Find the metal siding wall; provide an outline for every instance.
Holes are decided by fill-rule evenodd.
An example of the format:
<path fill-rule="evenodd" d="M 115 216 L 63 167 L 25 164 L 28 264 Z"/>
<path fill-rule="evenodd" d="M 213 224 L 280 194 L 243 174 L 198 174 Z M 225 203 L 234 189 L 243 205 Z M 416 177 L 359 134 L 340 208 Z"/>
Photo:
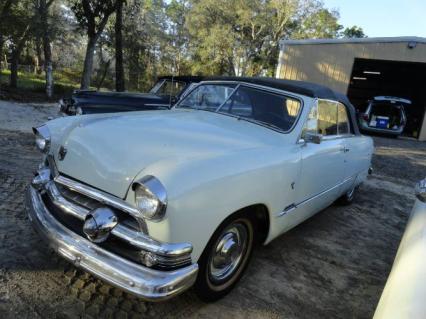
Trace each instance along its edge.
<path fill-rule="evenodd" d="M 426 44 L 418 43 L 416 48 L 412 49 L 407 49 L 407 43 L 356 43 L 322 44 L 285 45 L 284 52 L 279 53 L 281 58 L 278 77 L 286 79 L 301 80 L 322 84 L 342 93 L 346 93 L 349 84 L 353 63 L 355 58 L 359 58 L 414 62 L 422 62 L 426 63 Z"/>
<path fill-rule="evenodd" d="M 398 43 L 354 43 L 320 44 L 284 45 L 284 51 L 280 51 L 280 59 L 278 69 L 277 77 L 287 79 L 313 82 L 327 86 L 339 92 L 346 94 L 349 85 L 354 59 L 358 58 L 426 63 L 426 44 L 422 43 L 418 43 L 414 49 L 408 49 L 406 41 Z M 426 116 L 425 116 L 419 138 L 421 140 L 426 140 Z"/>

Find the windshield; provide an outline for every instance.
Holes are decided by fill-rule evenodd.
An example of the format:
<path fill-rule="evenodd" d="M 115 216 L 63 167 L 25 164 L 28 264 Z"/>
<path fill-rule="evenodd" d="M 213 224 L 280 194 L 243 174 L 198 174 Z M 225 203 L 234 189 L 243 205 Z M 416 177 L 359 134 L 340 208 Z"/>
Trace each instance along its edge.
<path fill-rule="evenodd" d="M 204 84 L 199 86 L 191 92 L 179 103 L 178 108 L 189 108 L 214 112 L 226 115 L 236 116 L 238 118 L 266 126 L 283 131 L 289 131 L 299 116 L 301 109 L 301 102 L 298 100 L 285 95 L 271 92 L 264 90 L 243 85 L 231 84 Z"/>
<path fill-rule="evenodd" d="M 200 85 L 185 97 L 179 105 L 179 107 L 183 107 L 206 110 L 209 111 L 216 111 L 227 99 L 231 94 L 236 86 L 236 84 L 207 84 L 205 85 Z"/>
<path fill-rule="evenodd" d="M 175 96 L 179 95 L 184 88 L 185 88 L 186 84 L 185 82 L 168 80 L 161 80 L 155 84 L 153 88 L 148 92 L 157 95 L 170 95 Z"/>

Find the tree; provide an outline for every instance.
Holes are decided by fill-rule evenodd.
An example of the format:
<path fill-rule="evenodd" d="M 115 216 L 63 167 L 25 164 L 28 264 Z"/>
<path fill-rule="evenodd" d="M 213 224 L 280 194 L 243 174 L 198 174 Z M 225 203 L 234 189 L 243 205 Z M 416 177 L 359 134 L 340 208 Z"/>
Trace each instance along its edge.
<path fill-rule="evenodd" d="M 71 8 L 81 28 L 86 29 L 88 38 L 85 58 L 83 72 L 81 80 L 81 89 L 88 89 L 90 86 L 94 55 L 96 44 L 106 25 L 110 16 L 116 9 L 116 2 L 112 0 L 73 0 Z"/>
<path fill-rule="evenodd" d="M 39 19 L 38 24 L 38 29 L 42 42 L 44 57 L 45 83 L 45 89 L 47 97 L 50 98 L 53 96 L 53 66 L 52 59 L 51 36 L 51 28 L 49 24 L 49 8 L 53 5 L 54 0 L 36 0 L 36 7 Z"/>
<path fill-rule="evenodd" d="M 116 91 L 125 91 L 124 67 L 123 64 L 123 41 L 122 37 L 123 19 L 123 8 L 124 0 L 116 0 L 116 10 L 115 33 L 115 61 L 116 79 L 115 83 L 116 87 Z"/>
<path fill-rule="evenodd" d="M 13 9 L 8 10 L 10 11 L 5 16 L 4 23 L 9 26 L 8 33 L 11 50 L 11 69 L 9 86 L 13 88 L 17 87 L 19 59 L 27 41 L 30 36 L 31 26 L 35 19 L 32 8 L 32 4 L 30 0 L 22 0 L 18 2 L 14 2 Z"/>
<path fill-rule="evenodd" d="M 5 23 L 10 10 L 13 3 L 13 0 L 7 0 L 0 4 L 0 72 L 1 74 L 2 67 L 3 51 L 5 36 L 6 27 L 6 23 Z"/>
<path fill-rule="evenodd" d="M 235 75 L 234 47 L 236 47 L 235 28 L 237 26 L 235 10 L 235 2 L 224 0 L 201 0 L 192 2 L 186 23 L 191 38 L 190 51 L 192 62 L 192 71 L 197 74 L 218 75 Z"/>
<path fill-rule="evenodd" d="M 363 38 L 367 37 L 364 33 L 363 29 L 361 27 L 355 26 L 351 26 L 353 27 L 348 27 L 344 29 L 345 30 L 341 33 L 341 37 L 348 38 Z"/>
<path fill-rule="evenodd" d="M 322 7 L 321 8 L 322 4 L 316 4 L 320 6 L 320 7 L 315 8 L 300 22 L 294 35 L 294 38 L 302 39 L 305 38 L 334 38 L 338 37 L 339 33 L 343 26 L 338 23 L 339 13 L 334 10 L 330 11 Z"/>

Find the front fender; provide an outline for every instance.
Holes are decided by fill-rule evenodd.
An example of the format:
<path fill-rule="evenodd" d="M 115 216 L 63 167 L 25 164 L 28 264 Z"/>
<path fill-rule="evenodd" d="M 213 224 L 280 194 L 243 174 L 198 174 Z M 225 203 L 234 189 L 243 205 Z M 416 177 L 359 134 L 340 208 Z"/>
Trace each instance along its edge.
<path fill-rule="evenodd" d="M 275 222 L 277 213 L 281 211 L 292 198 L 291 182 L 296 178 L 299 171 L 299 153 L 296 147 L 292 150 L 274 149 L 264 150 L 260 153 L 254 150 L 249 151 L 238 154 L 239 162 L 235 162 L 235 154 L 209 160 L 205 159 L 194 160 L 186 163 L 159 163 L 143 170 L 136 179 L 149 174 L 158 177 L 168 191 L 168 205 L 165 219 L 159 222 L 146 221 L 150 236 L 156 239 L 169 242 L 190 242 L 194 248 L 192 256 L 194 260 L 198 260 L 210 238 L 219 225 L 231 214 L 243 208 L 257 204 L 264 204 L 267 208 L 271 223 Z M 128 195 L 128 200 L 133 201 L 134 193 L 130 188 Z M 274 234 L 278 233 L 273 224 Z"/>

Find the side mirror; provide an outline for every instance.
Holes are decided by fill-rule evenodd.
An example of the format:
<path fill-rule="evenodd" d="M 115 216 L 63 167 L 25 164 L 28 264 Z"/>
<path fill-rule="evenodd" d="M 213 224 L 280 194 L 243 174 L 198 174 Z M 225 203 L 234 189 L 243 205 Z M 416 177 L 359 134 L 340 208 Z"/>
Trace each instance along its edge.
<path fill-rule="evenodd" d="M 308 133 L 306 133 L 305 137 L 305 141 L 308 142 L 316 144 L 320 144 L 322 140 L 323 136 L 322 134 Z"/>

